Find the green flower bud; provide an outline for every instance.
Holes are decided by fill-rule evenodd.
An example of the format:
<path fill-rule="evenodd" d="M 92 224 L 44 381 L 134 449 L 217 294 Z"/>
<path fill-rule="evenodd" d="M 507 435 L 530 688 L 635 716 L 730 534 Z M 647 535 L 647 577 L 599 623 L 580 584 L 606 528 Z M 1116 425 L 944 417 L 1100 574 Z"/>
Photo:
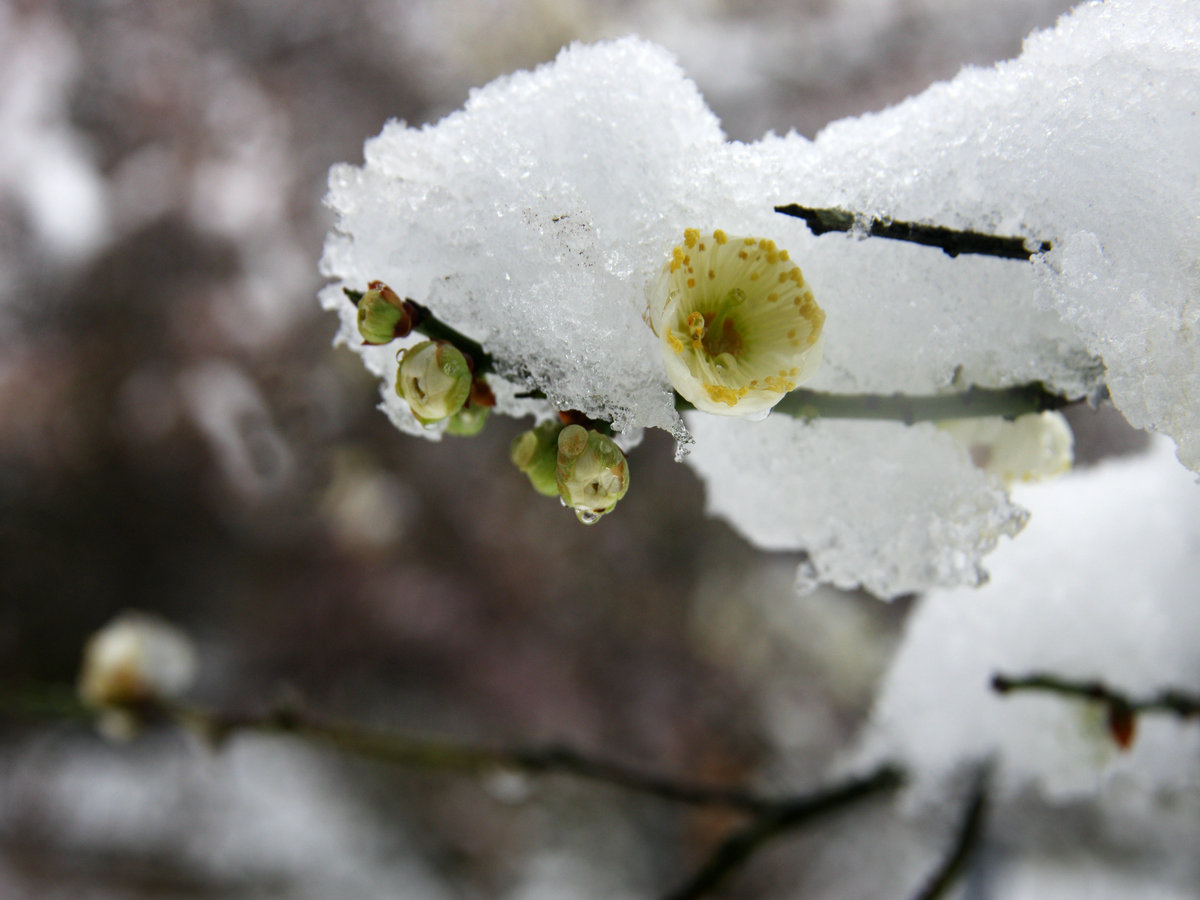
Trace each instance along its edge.
<path fill-rule="evenodd" d="M 469 437 L 478 434 L 484 427 L 490 411 L 489 407 L 477 403 L 473 400 L 447 419 L 446 434 L 462 437 Z"/>
<path fill-rule="evenodd" d="M 446 419 L 460 410 L 470 395 L 472 376 L 465 357 L 457 348 L 446 342 L 424 341 L 404 351 L 400 357 L 395 390 L 407 402 L 417 420 L 426 425 Z"/>
<path fill-rule="evenodd" d="M 565 505 L 574 509 L 580 521 L 591 525 L 614 507 L 627 491 L 629 482 L 628 462 L 624 454 L 612 439 L 594 430 L 589 430 L 575 424 L 564 427 L 558 436 L 557 449 L 556 482 L 559 495 Z"/>
<path fill-rule="evenodd" d="M 359 332 L 366 344 L 386 344 L 398 336 L 403 336 L 411 331 L 412 317 L 410 312 L 396 293 L 381 282 L 372 282 L 369 290 L 362 295 L 357 306 L 357 324 Z"/>
<path fill-rule="evenodd" d="M 516 467 L 527 475 L 536 491 L 546 496 L 558 496 L 559 492 L 556 480 L 558 449 L 558 437 L 563 428 L 559 421 L 548 421 L 517 436 L 510 445 L 510 458 Z"/>
<path fill-rule="evenodd" d="M 675 390 L 698 409 L 713 414 L 761 416 L 815 371 L 821 359 L 821 335 L 825 318 L 800 270 L 772 240 L 732 236 L 717 229 L 707 238 L 696 229 L 685 229 L 683 244 L 674 247 L 660 277 L 649 289 L 650 320 L 660 340 L 665 369 Z"/>

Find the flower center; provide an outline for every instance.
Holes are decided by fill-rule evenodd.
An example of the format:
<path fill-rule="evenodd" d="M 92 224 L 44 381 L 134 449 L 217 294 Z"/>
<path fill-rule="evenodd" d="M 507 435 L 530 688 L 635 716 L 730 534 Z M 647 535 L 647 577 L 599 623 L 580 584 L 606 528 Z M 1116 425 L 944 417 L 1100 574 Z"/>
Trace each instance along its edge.
<path fill-rule="evenodd" d="M 735 358 L 741 353 L 744 343 L 743 337 L 732 314 L 736 308 L 746 301 L 745 293 L 741 289 L 735 288 L 727 293 L 715 311 L 702 313 L 694 312 L 689 314 L 687 321 L 694 349 L 703 351 L 714 361 L 726 353 Z"/>
<path fill-rule="evenodd" d="M 714 358 L 726 353 L 735 357 L 740 353 L 743 343 L 742 337 L 733 320 L 727 316 L 723 316 L 715 327 L 706 320 L 707 330 L 702 342 L 705 350 Z"/>

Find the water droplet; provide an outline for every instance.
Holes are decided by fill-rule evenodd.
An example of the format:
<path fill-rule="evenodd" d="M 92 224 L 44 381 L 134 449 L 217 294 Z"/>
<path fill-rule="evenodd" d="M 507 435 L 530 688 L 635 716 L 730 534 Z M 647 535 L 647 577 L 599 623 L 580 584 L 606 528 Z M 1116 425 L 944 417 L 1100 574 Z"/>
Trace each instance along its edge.
<path fill-rule="evenodd" d="M 582 509 L 576 511 L 577 517 L 580 522 L 587 525 L 592 525 L 599 521 L 601 515 L 590 510 Z"/>

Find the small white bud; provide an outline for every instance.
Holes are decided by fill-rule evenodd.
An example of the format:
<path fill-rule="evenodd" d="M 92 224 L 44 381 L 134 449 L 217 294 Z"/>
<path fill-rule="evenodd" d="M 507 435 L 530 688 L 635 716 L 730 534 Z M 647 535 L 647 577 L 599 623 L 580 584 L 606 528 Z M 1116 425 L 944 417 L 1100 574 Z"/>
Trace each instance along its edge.
<path fill-rule="evenodd" d="M 138 612 L 125 612 L 89 638 L 85 646 L 78 688 L 81 701 L 101 713 L 101 730 L 111 737 L 130 737 L 136 729 L 137 720 L 135 709 L 140 705 L 179 696 L 193 683 L 196 666 L 196 657 L 191 641 L 179 630 L 158 617 Z"/>
<path fill-rule="evenodd" d="M 1073 435 L 1065 418 L 1057 412 L 1024 414 L 1011 421 L 998 417 L 986 417 L 945 420 L 938 423 L 938 427 L 949 433 L 966 446 L 975 465 L 996 476 L 1007 485 L 1019 482 L 1032 482 L 1057 476 L 1069 470 L 1073 462 Z"/>

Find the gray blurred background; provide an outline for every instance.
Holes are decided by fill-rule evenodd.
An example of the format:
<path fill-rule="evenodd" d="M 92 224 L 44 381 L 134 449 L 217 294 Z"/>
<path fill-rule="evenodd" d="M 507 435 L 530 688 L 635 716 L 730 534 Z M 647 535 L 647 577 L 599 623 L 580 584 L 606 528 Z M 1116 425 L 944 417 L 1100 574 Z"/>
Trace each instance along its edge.
<path fill-rule="evenodd" d="M 948 0 L 695 0 L 474 0 L 36 0 L 0 2 L 0 681 L 72 685 L 85 636 L 127 607 L 158 611 L 194 634 L 202 653 L 198 697 L 229 708 L 264 708 L 285 691 L 315 711 L 377 724 L 488 741 L 565 740 L 585 750 L 696 779 L 795 790 L 818 783 L 863 716 L 907 605 L 824 591 L 798 601 L 790 589 L 797 558 L 757 554 L 722 524 L 704 519 L 702 485 L 673 459 L 670 438 L 653 433 L 633 456 L 633 488 L 616 513 L 590 529 L 532 490 L 506 459 L 518 422 L 497 419 L 477 438 L 432 444 L 399 435 L 375 409 L 377 386 L 350 352 L 330 347 L 336 323 L 316 305 L 317 263 L 330 217 L 320 204 L 330 164 L 361 161 L 362 142 L 392 117 L 419 126 L 461 106 L 471 85 L 550 59 L 564 43 L 636 32 L 673 50 L 735 140 L 794 129 L 811 136 L 828 120 L 883 107 L 968 64 L 1014 56 L 1029 29 L 1051 23 L 1067 3 Z M 734 820 L 561 779 L 468 779 L 394 771 L 283 741 L 238 740 L 216 756 L 177 733 L 151 733 L 129 747 L 108 746 L 82 725 L 0 717 L 0 898 L 651 897 L 677 883 Z M 727 898 L 840 896 L 807 866 L 820 841 L 781 843 L 727 888 Z M 906 875 L 879 872 L 877 897 Z"/>

